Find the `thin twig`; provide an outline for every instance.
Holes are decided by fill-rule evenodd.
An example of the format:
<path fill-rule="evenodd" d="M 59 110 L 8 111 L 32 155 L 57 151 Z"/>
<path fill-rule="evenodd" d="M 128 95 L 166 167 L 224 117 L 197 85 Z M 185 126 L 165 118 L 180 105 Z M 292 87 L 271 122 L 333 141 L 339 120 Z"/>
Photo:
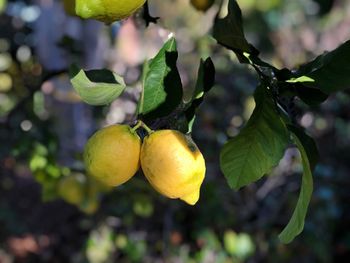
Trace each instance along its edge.
<path fill-rule="evenodd" d="M 161 17 L 154 17 L 150 15 L 148 1 L 146 1 L 143 7 L 143 13 L 142 17 L 145 21 L 146 25 L 147 28 L 151 22 L 152 23 L 156 24 L 158 19 Z"/>

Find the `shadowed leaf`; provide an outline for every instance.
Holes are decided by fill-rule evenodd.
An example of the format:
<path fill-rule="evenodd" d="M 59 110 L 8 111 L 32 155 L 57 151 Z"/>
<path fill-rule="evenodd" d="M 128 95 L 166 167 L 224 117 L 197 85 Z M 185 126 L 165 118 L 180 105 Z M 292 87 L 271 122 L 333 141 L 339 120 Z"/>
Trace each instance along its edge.
<path fill-rule="evenodd" d="M 259 86 L 255 93 L 256 108 L 247 124 L 241 131 L 239 135 L 233 138 L 226 143 L 221 152 L 220 160 L 221 168 L 231 188 L 237 189 L 254 182 L 270 171 L 273 167 L 277 165 L 282 157 L 289 141 L 289 134 L 277 111 L 275 103 L 266 87 Z"/>

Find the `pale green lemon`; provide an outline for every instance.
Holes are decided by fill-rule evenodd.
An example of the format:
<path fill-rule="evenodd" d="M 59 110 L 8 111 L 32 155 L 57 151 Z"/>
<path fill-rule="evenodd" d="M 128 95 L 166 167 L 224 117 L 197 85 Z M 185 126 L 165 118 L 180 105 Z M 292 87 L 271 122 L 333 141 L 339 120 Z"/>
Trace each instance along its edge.
<path fill-rule="evenodd" d="M 109 24 L 116 21 L 121 20 L 130 16 L 145 3 L 146 0 L 70 0 L 65 0 L 65 6 L 70 14 L 73 5 L 75 12 L 75 14 L 85 19 L 95 19 Z"/>
<path fill-rule="evenodd" d="M 129 180 L 137 171 L 139 168 L 140 158 L 141 140 L 135 131 L 133 131 L 131 127 L 127 125 L 113 125 L 102 129 L 95 133 L 88 141 L 84 150 L 84 161 L 87 173 L 101 183 L 110 186 L 117 186 L 122 184 Z"/>
<path fill-rule="evenodd" d="M 141 167 L 146 177 L 152 186 L 160 193 L 170 198 L 178 198 L 193 206 L 198 201 L 200 193 L 200 187 L 204 179 L 206 170 L 204 158 L 195 143 L 188 137 L 178 131 L 172 130 L 161 130 L 152 133 L 144 139 L 141 151 Z"/>

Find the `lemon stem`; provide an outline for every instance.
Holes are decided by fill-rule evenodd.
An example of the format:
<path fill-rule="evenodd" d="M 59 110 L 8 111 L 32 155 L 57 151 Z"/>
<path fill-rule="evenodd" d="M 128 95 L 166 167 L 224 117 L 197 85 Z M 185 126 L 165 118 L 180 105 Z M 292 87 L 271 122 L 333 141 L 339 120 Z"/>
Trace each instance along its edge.
<path fill-rule="evenodd" d="M 150 134 L 154 132 L 151 128 L 148 127 L 145 123 L 141 121 L 141 124 L 144 129 L 145 129 L 148 134 Z"/>
<path fill-rule="evenodd" d="M 138 121 L 134 127 L 132 129 L 133 133 L 134 132 L 141 127 L 145 129 L 148 134 L 150 134 L 154 132 L 151 128 L 148 127 L 143 121 L 139 120 Z"/>
<path fill-rule="evenodd" d="M 136 124 L 132 129 L 132 132 L 134 132 L 142 126 L 142 121 L 138 120 Z"/>

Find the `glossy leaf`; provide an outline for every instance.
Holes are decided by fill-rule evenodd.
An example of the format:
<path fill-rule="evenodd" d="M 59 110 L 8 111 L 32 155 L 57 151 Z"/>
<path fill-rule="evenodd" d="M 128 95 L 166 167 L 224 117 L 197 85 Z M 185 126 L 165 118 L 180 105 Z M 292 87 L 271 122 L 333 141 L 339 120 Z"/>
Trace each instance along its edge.
<path fill-rule="evenodd" d="M 70 70 L 71 83 L 76 91 L 80 96 L 84 102 L 94 106 L 111 104 L 110 103 L 120 96 L 126 87 L 123 78 L 112 72 L 104 69 L 100 70 L 96 70 L 86 71 L 80 69 L 73 65 Z"/>
<path fill-rule="evenodd" d="M 311 106 L 319 105 L 319 104 L 324 102 L 328 97 L 329 96 L 320 90 L 320 89 L 306 86 L 301 83 L 295 83 L 294 85 L 295 87 L 296 95 L 305 103 Z"/>
<path fill-rule="evenodd" d="M 215 67 L 211 59 L 212 58 L 208 58 L 204 61 L 201 59 L 197 77 L 197 80 L 194 92 L 193 93 L 191 101 L 189 102 L 185 113 L 188 124 L 188 128 L 187 132 L 191 132 L 195 117 L 196 110 L 200 106 L 204 99 L 205 94 L 214 86 L 215 78 Z"/>
<path fill-rule="evenodd" d="M 181 102 L 183 93 L 181 80 L 176 64 L 178 56 L 175 38 L 170 38 L 164 45 L 157 55 L 145 65 L 143 75 L 143 89 L 138 107 L 138 113 L 144 116 L 144 118 L 153 118 L 165 116 L 172 112 Z"/>
<path fill-rule="evenodd" d="M 303 168 L 303 172 L 302 183 L 299 198 L 294 212 L 288 224 L 279 236 L 280 240 L 284 243 L 290 243 L 295 237 L 301 233 L 304 227 L 304 223 L 307 211 L 312 194 L 313 188 L 312 170 L 313 170 L 317 162 L 318 158 L 318 153 L 316 145 L 312 138 L 305 134 L 303 130 L 300 129 L 293 126 L 288 126 L 288 129 L 291 131 L 293 140 L 297 146 L 300 152 L 302 160 Z"/>
<path fill-rule="evenodd" d="M 231 188 L 237 189 L 254 182 L 270 171 L 273 167 L 277 165 L 282 157 L 289 141 L 289 134 L 279 114 L 275 103 L 267 87 L 259 86 L 255 93 L 256 108 L 247 124 L 242 130 L 239 135 L 228 141 L 224 146 L 221 152 L 220 160 L 221 168 Z"/>
<path fill-rule="evenodd" d="M 334 92 L 340 91 L 345 89 L 350 88 L 350 62 L 350 40 L 341 45 L 333 51 L 324 53 L 311 62 L 301 66 L 299 70 L 296 72 L 294 81 L 299 80 L 299 82 L 303 82 L 303 84 L 308 86 L 318 88 L 322 91 L 328 94 Z"/>
<path fill-rule="evenodd" d="M 246 60 L 243 54 L 244 52 L 251 53 L 252 51 L 252 47 L 245 38 L 242 23 L 242 16 L 240 8 L 235 0 L 229 0 L 228 7 L 228 15 L 224 18 L 216 17 L 214 24 L 213 32 L 213 36 L 218 42 L 218 43 L 235 52 L 240 60 L 242 62 Z"/>

